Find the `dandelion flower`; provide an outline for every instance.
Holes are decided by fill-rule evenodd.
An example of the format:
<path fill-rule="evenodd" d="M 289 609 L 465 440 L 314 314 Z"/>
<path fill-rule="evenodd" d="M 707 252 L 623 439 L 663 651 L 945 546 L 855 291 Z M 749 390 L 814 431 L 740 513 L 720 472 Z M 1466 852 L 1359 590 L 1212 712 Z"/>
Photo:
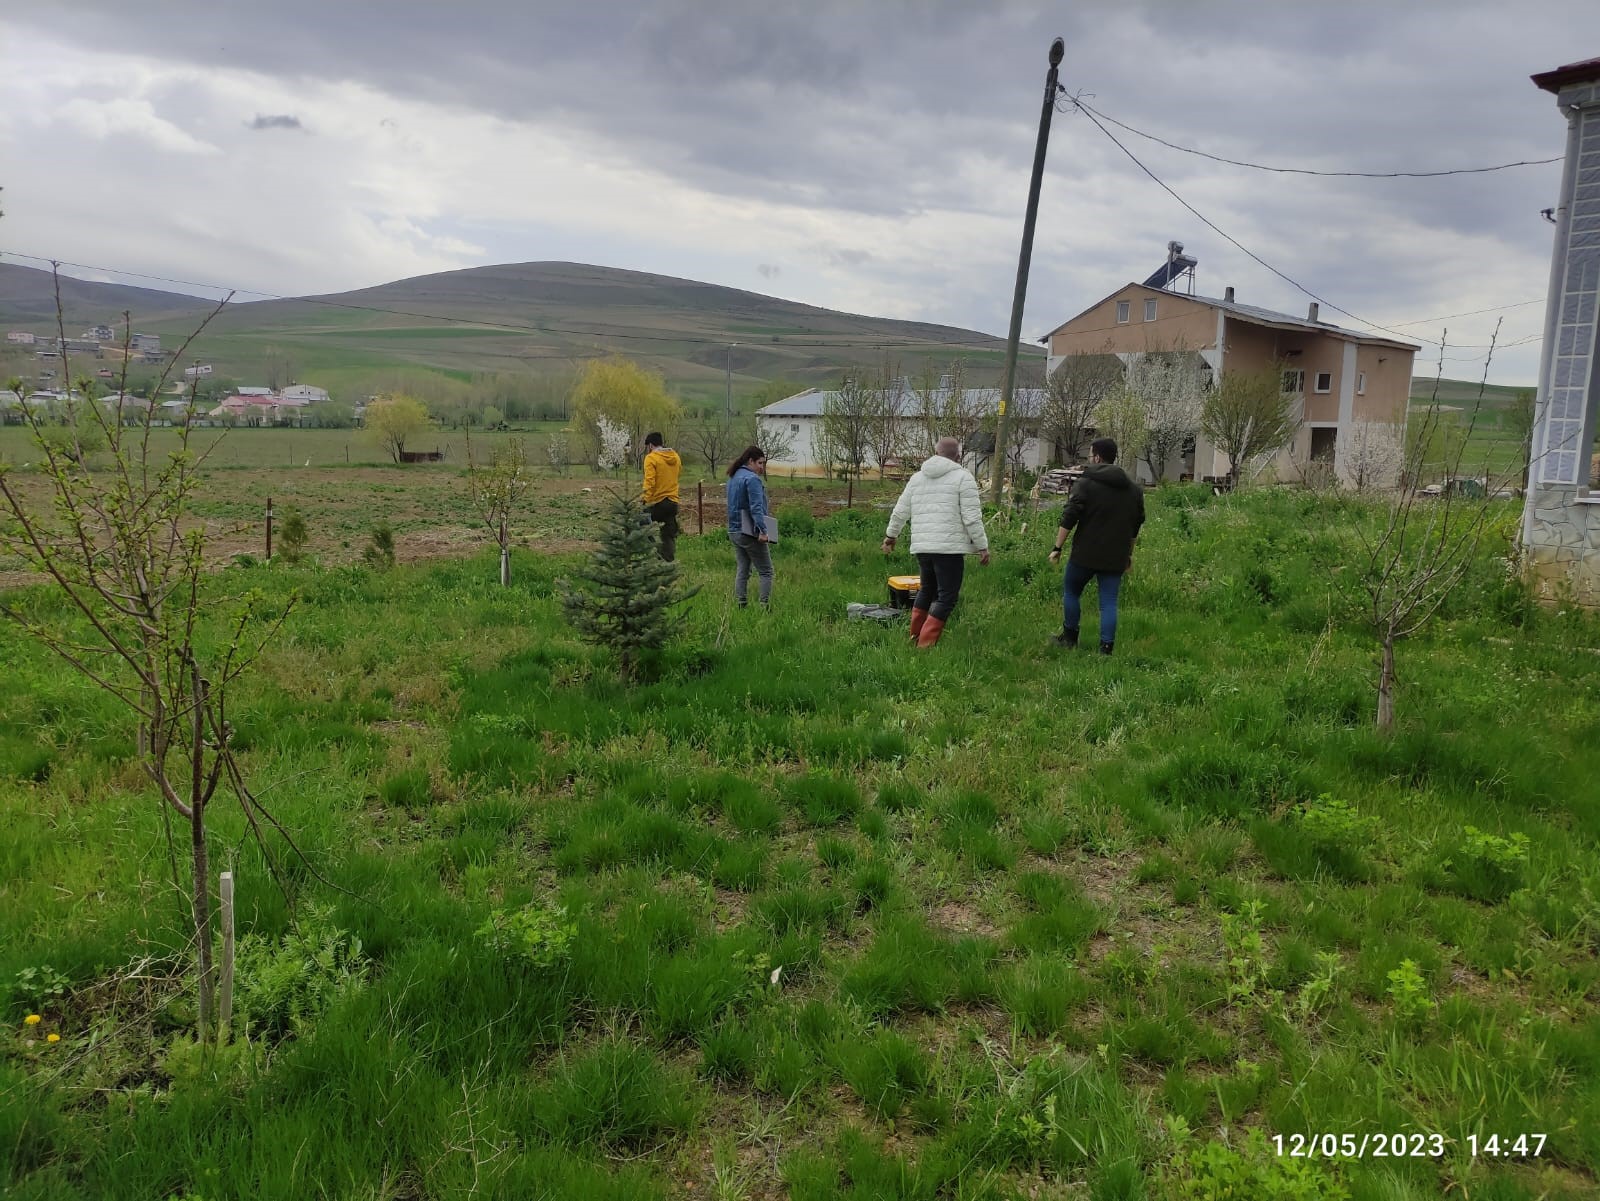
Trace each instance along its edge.
<path fill-rule="evenodd" d="M 46 1036 L 46 1041 L 49 1043 L 55 1043 L 60 1041 L 61 1037 L 58 1033 L 52 1032 Z"/>
<path fill-rule="evenodd" d="M 27 1015 L 24 1020 L 25 1024 L 29 1026 L 33 1026 L 39 1024 L 42 1020 L 40 1015 L 36 1013 L 32 1013 Z"/>

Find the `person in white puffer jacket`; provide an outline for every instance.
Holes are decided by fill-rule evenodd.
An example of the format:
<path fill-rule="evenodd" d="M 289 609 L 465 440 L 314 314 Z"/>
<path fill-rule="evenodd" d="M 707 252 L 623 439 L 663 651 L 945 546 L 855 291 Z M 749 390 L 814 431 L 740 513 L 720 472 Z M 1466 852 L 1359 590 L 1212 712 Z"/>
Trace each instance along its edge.
<path fill-rule="evenodd" d="M 921 585 L 912 607 L 910 631 L 912 644 L 923 648 L 936 644 L 959 597 L 967 554 L 979 554 L 981 565 L 988 566 L 990 556 L 977 485 L 973 475 L 960 464 L 961 452 L 958 440 L 948 437 L 939 440 L 934 457 L 927 459 L 905 487 L 892 512 L 881 548 L 889 554 L 908 520 L 912 528 L 910 549 L 920 564 Z"/>

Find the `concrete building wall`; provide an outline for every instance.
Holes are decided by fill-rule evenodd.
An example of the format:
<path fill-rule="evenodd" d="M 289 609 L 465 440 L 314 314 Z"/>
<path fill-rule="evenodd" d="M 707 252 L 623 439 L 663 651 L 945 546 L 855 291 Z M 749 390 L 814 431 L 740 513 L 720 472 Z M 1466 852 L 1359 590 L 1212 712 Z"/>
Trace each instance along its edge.
<path fill-rule="evenodd" d="M 1600 608 L 1600 495 L 1590 484 L 1590 453 L 1600 415 L 1600 311 L 1600 112 L 1600 59 L 1535 78 L 1536 84 L 1556 94 L 1558 110 L 1568 118 L 1566 153 L 1558 204 L 1544 344 L 1536 403 L 1536 423 L 1523 528 L 1531 569 L 1546 597 L 1569 594 L 1580 603 Z"/>

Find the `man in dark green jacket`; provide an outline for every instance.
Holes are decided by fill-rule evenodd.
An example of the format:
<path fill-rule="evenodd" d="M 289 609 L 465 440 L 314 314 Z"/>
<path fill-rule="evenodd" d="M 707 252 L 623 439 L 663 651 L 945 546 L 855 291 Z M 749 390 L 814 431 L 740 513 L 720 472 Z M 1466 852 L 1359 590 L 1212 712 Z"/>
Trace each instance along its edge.
<path fill-rule="evenodd" d="M 1091 579 L 1096 580 L 1100 611 L 1100 654 L 1109 655 L 1113 652 L 1118 612 L 1117 607 L 1122 575 L 1131 567 L 1132 549 L 1144 519 L 1143 487 L 1115 465 L 1118 450 L 1114 439 L 1098 438 L 1091 443 L 1091 462 L 1069 494 L 1050 555 L 1052 565 L 1058 562 L 1069 533 L 1076 528 L 1063 580 L 1063 628 L 1053 641 L 1068 648 L 1078 646 L 1082 593 Z"/>

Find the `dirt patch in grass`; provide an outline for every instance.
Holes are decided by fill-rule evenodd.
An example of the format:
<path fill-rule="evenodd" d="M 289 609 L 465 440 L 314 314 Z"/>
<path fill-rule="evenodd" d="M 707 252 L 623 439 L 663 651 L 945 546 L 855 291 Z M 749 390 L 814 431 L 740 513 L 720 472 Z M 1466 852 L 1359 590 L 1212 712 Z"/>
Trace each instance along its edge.
<path fill-rule="evenodd" d="M 1000 929 L 982 915 L 975 905 L 965 902 L 948 901 L 933 909 L 930 915 L 932 924 L 948 933 L 960 936 L 976 935 L 987 938 L 997 937 Z"/>

